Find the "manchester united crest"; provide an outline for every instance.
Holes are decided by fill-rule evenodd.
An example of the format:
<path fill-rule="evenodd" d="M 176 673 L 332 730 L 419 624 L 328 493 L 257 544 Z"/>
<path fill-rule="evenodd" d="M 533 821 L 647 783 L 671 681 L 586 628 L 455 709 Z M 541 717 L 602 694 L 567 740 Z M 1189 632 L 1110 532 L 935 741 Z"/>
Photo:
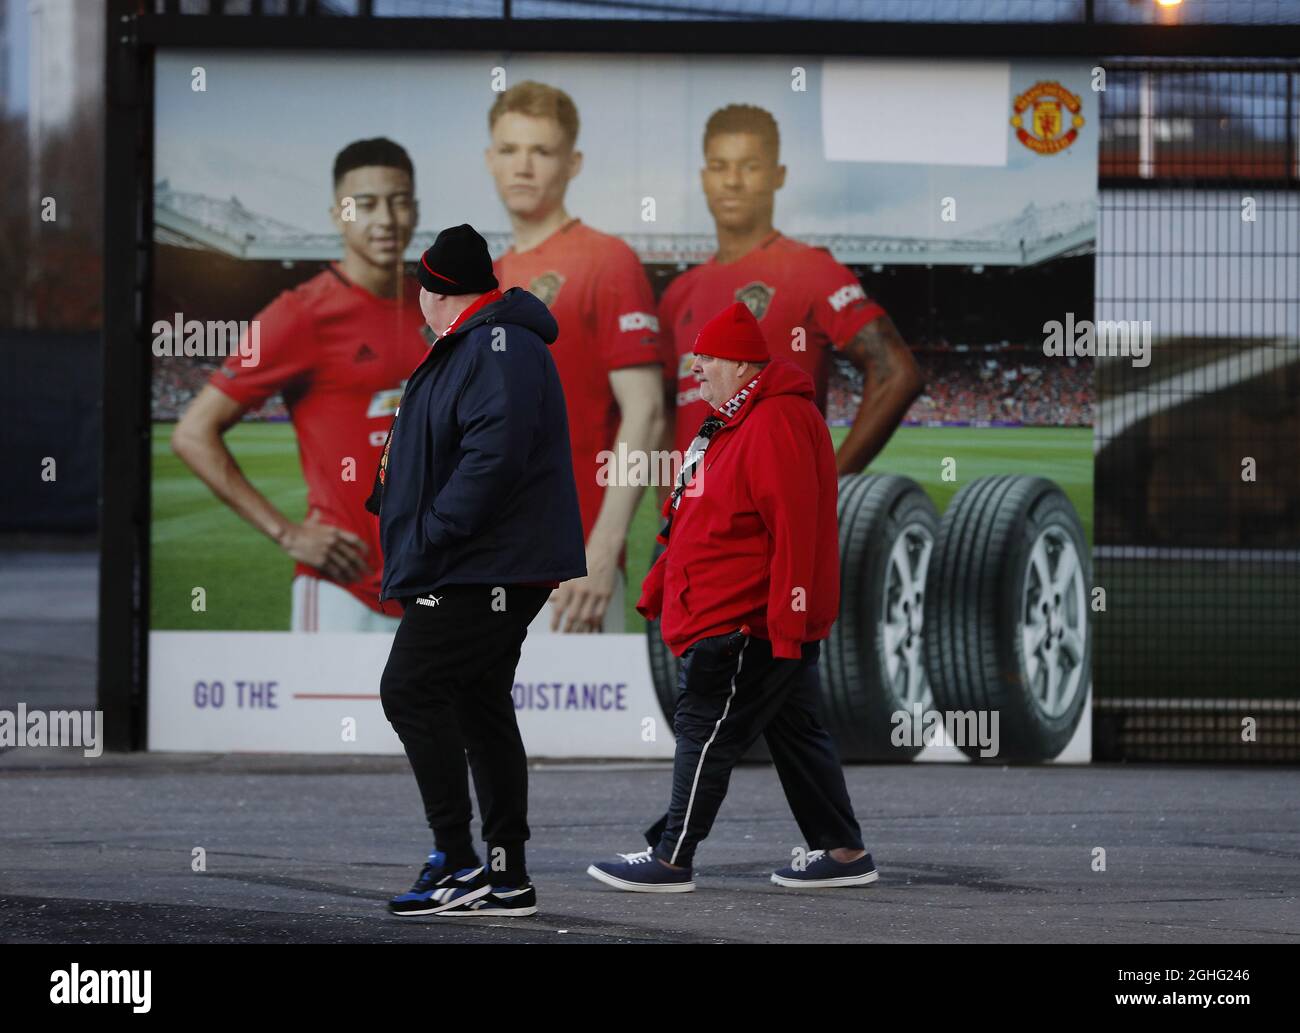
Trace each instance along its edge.
<path fill-rule="evenodd" d="M 776 289 L 759 281 L 754 281 L 738 289 L 734 296 L 735 300 L 744 303 L 756 320 L 762 320 L 769 306 Z"/>
<path fill-rule="evenodd" d="M 1068 147 L 1077 139 L 1079 130 L 1084 125 L 1080 98 L 1055 81 L 1040 81 L 1015 98 L 1011 123 L 1016 130 L 1017 137 L 1023 145 L 1040 154 L 1056 154 Z"/>
<path fill-rule="evenodd" d="M 553 305 L 565 280 L 564 276 L 555 271 L 547 271 L 535 278 L 529 285 L 529 291 L 539 298 L 548 308 Z"/>

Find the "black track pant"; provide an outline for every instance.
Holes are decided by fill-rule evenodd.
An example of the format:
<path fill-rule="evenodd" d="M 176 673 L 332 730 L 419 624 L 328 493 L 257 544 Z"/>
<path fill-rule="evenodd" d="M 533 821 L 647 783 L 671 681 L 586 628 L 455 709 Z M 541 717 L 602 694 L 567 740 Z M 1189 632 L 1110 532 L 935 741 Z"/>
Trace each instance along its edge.
<path fill-rule="evenodd" d="M 380 684 L 383 711 L 400 738 L 415 775 L 436 847 L 456 866 L 469 866 L 476 857 L 470 833 L 471 811 L 466 760 L 471 769 L 492 870 L 523 874 L 523 842 L 529 838 L 527 819 L 527 761 L 517 724 L 512 694 L 515 672 L 528 626 L 550 596 L 550 589 L 515 586 L 451 585 L 425 596 L 403 599 L 404 610 Z"/>
<path fill-rule="evenodd" d="M 791 810 L 808 846 L 813 849 L 863 848 L 860 828 L 854 817 L 837 752 L 818 715 L 819 682 L 818 671 L 819 642 L 805 643 L 800 660 L 773 658 L 770 642 L 737 632 L 696 641 L 682 656 L 674 721 L 676 742 L 671 803 L 668 811 L 645 835 L 657 857 L 676 865 L 691 867 L 696 846 L 709 832 L 727 790 L 732 769 L 760 734 L 764 735 Z"/>

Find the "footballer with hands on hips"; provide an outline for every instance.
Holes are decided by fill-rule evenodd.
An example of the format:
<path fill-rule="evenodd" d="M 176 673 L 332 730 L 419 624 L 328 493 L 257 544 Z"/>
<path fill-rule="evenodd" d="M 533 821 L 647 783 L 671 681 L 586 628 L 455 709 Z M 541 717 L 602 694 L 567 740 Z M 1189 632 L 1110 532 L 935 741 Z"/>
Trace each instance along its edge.
<path fill-rule="evenodd" d="M 291 629 L 295 631 L 394 631 L 401 620 L 396 604 L 379 602 L 382 566 L 377 521 L 364 508 L 370 486 L 364 472 L 379 460 L 406 378 L 429 353 L 417 282 L 403 272 L 403 256 L 418 220 L 413 166 L 405 149 L 388 139 L 354 141 L 337 155 L 333 170 L 334 203 L 329 211 L 343 243 L 343 258 L 292 290 L 282 293 L 256 315 L 260 330 L 260 362 L 245 368 L 237 352 L 215 371 L 181 416 L 171 438 L 173 451 L 231 510 L 271 539 L 296 561 L 292 584 Z M 277 392 L 282 393 L 294 427 L 307 495 L 307 517 L 298 523 L 281 512 L 244 474 L 223 439 L 227 431 Z M 362 476 L 345 479 L 346 460 Z"/>

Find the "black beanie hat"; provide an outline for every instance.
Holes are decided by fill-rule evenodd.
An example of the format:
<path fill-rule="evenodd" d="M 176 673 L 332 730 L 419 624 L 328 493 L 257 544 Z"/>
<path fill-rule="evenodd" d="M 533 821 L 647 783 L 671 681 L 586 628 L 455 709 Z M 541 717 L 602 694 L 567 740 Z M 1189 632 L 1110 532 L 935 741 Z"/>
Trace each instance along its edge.
<path fill-rule="evenodd" d="M 498 287 L 487 245 L 483 237 L 467 223 L 441 230 L 432 246 L 422 254 L 417 271 L 418 281 L 428 292 L 445 295 L 482 294 Z"/>

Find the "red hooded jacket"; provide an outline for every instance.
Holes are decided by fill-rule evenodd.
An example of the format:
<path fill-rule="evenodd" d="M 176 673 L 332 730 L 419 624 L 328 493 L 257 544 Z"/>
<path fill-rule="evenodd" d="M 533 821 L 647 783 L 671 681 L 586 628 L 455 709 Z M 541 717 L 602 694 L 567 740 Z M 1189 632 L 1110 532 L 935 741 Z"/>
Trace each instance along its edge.
<path fill-rule="evenodd" d="M 787 360 L 774 358 L 761 372 L 753 391 L 711 439 L 695 483 L 684 493 L 672 520 L 666 548 L 647 575 L 637 609 L 646 618 L 660 617 L 664 641 L 678 657 L 696 640 L 749 626 L 755 636 L 770 640 L 774 657 L 799 659 L 803 643 L 826 638 L 839 610 L 838 477 L 829 429 L 816 405 L 813 378 Z"/>

